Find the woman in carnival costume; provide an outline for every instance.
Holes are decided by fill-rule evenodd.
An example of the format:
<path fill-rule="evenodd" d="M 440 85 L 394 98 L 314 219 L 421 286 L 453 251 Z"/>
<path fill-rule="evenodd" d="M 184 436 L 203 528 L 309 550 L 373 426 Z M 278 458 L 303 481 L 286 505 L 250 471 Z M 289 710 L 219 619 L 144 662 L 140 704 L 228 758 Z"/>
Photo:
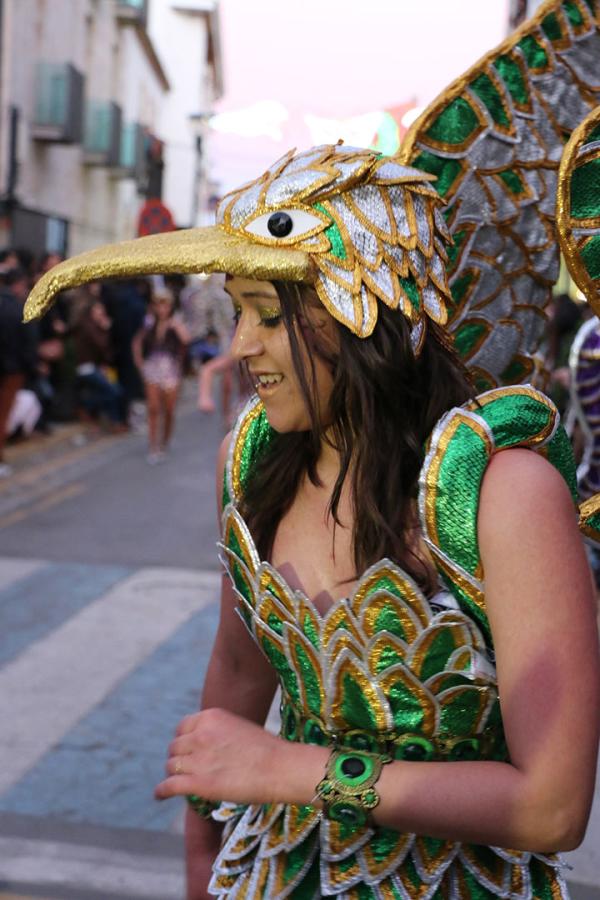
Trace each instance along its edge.
<path fill-rule="evenodd" d="M 184 719 L 169 749 L 166 778 L 155 791 L 159 798 L 187 795 L 188 897 L 271 898 L 551 898 L 567 896 L 556 852 L 576 847 L 584 833 L 593 791 L 598 736 L 599 668 L 593 588 L 575 518 L 576 480 L 570 445 L 551 401 L 526 382 L 558 269 L 557 233 L 572 246 L 571 265 L 586 257 L 598 268 L 597 232 L 580 239 L 571 219 L 574 154 L 564 157 L 559 223 L 555 196 L 565 138 L 592 114 L 600 96 L 600 0 L 551 0 L 513 36 L 446 90 L 411 128 L 396 158 L 337 145 L 284 156 L 260 178 L 223 199 L 215 227 L 146 238 L 82 255 L 53 269 L 30 297 L 28 315 L 43 313 L 57 292 L 92 277 L 162 272 L 225 271 L 237 325 L 232 349 L 257 387 L 223 446 L 218 468 L 224 568 L 221 621 L 204 689 L 203 711 Z M 280 736 L 261 728 L 278 683 L 282 690 Z M 593 537 L 600 522 L 600 501 L 592 497 L 581 511 L 580 527 Z"/>

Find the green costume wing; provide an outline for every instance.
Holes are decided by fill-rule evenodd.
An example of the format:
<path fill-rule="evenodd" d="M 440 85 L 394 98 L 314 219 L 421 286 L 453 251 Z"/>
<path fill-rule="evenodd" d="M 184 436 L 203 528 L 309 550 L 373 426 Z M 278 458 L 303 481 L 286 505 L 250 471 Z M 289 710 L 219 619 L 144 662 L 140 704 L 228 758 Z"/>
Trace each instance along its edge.
<path fill-rule="evenodd" d="M 526 380 L 533 369 L 532 356 L 543 334 L 546 308 L 560 267 L 556 230 L 556 195 L 558 170 L 566 139 L 600 102 L 600 0 L 547 0 L 532 19 L 445 90 L 410 128 L 400 152 L 401 161 L 437 177 L 436 188 L 446 202 L 444 213 L 454 244 L 449 254 L 448 273 L 452 297 L 448 326 L 462 357 L 475 376 L 480 389 Z M 598 249 L 589 251 L 598 264 Z"/>
<path fill-rule="evenodd" d="M 560 169 L 557 216 L 561 243 L 566 262 L 574 279 L 597 313 L 600 312 L 600 106 L 575 131 L 565 150 Z"/>
<path fill-rule="evenodd" d="M 560 167 L 557 218 L 562 249 L 572 276 L 596 313 L 600 313 L 600 108 L 597 108 L 574 132 L 566 147 Z M 597 377 L 592 330 L 594 326 L 589 322 L 584 326 L 586 337 L 573 345 L 578 356 L 583 348 L 583 339 L 587 341 L 585 352 L 588 371 L 574 372 L 577 402 L 587 422 L 590 440 L 587 465 L 594 464 L 595 433 L 597 429 L 596 398 L 593 379 Z M 584 534 L 594 542 L 600 543 L 600 494 L 596 493 L 580 506 L 580 526 Z M 593 366 L 591 379 L 589 369 Z"/>

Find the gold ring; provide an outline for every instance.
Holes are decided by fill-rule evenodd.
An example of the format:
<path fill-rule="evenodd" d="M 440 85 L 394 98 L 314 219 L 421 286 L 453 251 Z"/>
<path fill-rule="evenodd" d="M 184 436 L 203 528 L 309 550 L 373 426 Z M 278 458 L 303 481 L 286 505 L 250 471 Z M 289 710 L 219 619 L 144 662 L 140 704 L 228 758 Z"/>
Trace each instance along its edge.
<path fill-rule="evenodd" d="M 183 774 L 183 769 L 182 764 L 180 758 L 177 758 L 175 764 L 175 775 L 179 775 Z"/>

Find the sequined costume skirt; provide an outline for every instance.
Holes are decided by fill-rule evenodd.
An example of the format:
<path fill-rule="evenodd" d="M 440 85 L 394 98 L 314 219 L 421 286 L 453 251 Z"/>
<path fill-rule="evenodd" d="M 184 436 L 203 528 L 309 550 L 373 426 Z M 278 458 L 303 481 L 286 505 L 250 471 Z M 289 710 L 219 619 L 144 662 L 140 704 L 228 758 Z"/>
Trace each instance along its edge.
<path fill-rule="evenodd" d="M 345 829 L 337 823 L 326 821 L 314 807 L 278 804 L 244 807 L 222 804 L 213 817 L 225 824 L 222 848 L 216 861 L 209 891 L 212 895 L 230 900 L 301 898 L 305 900 L 327 896 L 356 900 L 375 898 L 411 900 L 465 900 L 469 898 L 509 898 L 515 900 L 566 900 L 568 894 L 556 857 L 457 843 L 395 832 L 386 828 Z"/>
<path fill-rule="evenodd" d="M 178 388 L 182 378 L 181 367 L 179 361 L 170 355 L 165 353 L 153 353 L 144 361 L 143 368 L 143 377 L 145 382 L 151 384 L 155 385 L 165 390 L 174 390 Z"/>
<path fill-rule="evenodd" d="M 222 847 L 215 864 L 210 890 L 215 896 L 232 900 L 300 898 L 336 897 L 355 900 L 366 898 L 401 898 L 405 900 L 465 900 L 469 898 L 508 898 L 518 900 L 560 900 L 568 897 L 558 857 L 454 842 L 401 833 L 385 827 L 358 827 L 327 820 L 315 807 L 283 804 L 240 806 L 223 803 L 213 817 L 224 824 Z M 394 759 L 451 761 L 507 758 L 503 732 L 491 726 L 478 735 L 424 736 L 408 733 L 379 735 L 355 729 L 336 734 L 337 742 L 343 746 L 391 755 Z M 281 738 L 332 747 L 334 738 L 314 718 L 303 715 L 284 693 L 281 706 Z"/>

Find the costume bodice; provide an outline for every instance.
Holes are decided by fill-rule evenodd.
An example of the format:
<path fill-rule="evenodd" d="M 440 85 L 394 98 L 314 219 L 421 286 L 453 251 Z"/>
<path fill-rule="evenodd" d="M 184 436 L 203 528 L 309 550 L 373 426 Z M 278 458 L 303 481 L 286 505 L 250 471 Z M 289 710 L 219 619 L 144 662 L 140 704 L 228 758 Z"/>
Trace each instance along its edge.
<path fill-rule="evenodd" d="M 494 451 L 521 445 L 544 454 L 560 470 L 574 493 L 575 471 L 570 446 L 552 402 L 529 386 L 493 390 L 442 417 L 429 441 L 420 478 L 419 505 L 423 533 L 446 590 L 428 600 L 405 572 L 387 558 L 370 567 L 359 579 L 351 596 L 337 601 L 322 616 L 303 592 L 292 589 L 272 565 L 262 560 L 237 506 L 244 486 L 273 436 L 258 398 L 250 402 L 236 424 L 225 474 L 222 551 L 246 626 L 276 671 L 282 687 L 282 736 L 289 740 L 352 747 L 413 761 L 507 759 L 476 531 L 478 498 L 485 469 Z M 219 858 L 213 885 L 233 887 L 242 871 L 233 876 L 233 841 L 248 863 L 262 846 L 266 891 L 252 890 L 246 896 L 284 897 L 299 873 L 284 875 L 291 848 L 303 846 L 313 862 L 319 843 L 318 888 L 301 896 L 363 896 L 353 891 L 357 885 L 377 885 L 378 892 L 364 896 L 431 896 L 429 888 L 442 883 L 451 862 L 460 854 L 463 880 L 476 879 L 491 895 L 515 888 L 515 896 L 529 897 L 523 879 L 531 886 L 531 867 L 541 866 L 539 877 L 557 880 L 552 867 L 523 853 L 462 845 L 378 828 L 347 828 L 323 819 L 316 808 L 277 805 L 256 809 L 221 811 L 224 820 L 232 815 L 232 833 Z M 400 885 L 404 894 L 384 891 Z"/>

